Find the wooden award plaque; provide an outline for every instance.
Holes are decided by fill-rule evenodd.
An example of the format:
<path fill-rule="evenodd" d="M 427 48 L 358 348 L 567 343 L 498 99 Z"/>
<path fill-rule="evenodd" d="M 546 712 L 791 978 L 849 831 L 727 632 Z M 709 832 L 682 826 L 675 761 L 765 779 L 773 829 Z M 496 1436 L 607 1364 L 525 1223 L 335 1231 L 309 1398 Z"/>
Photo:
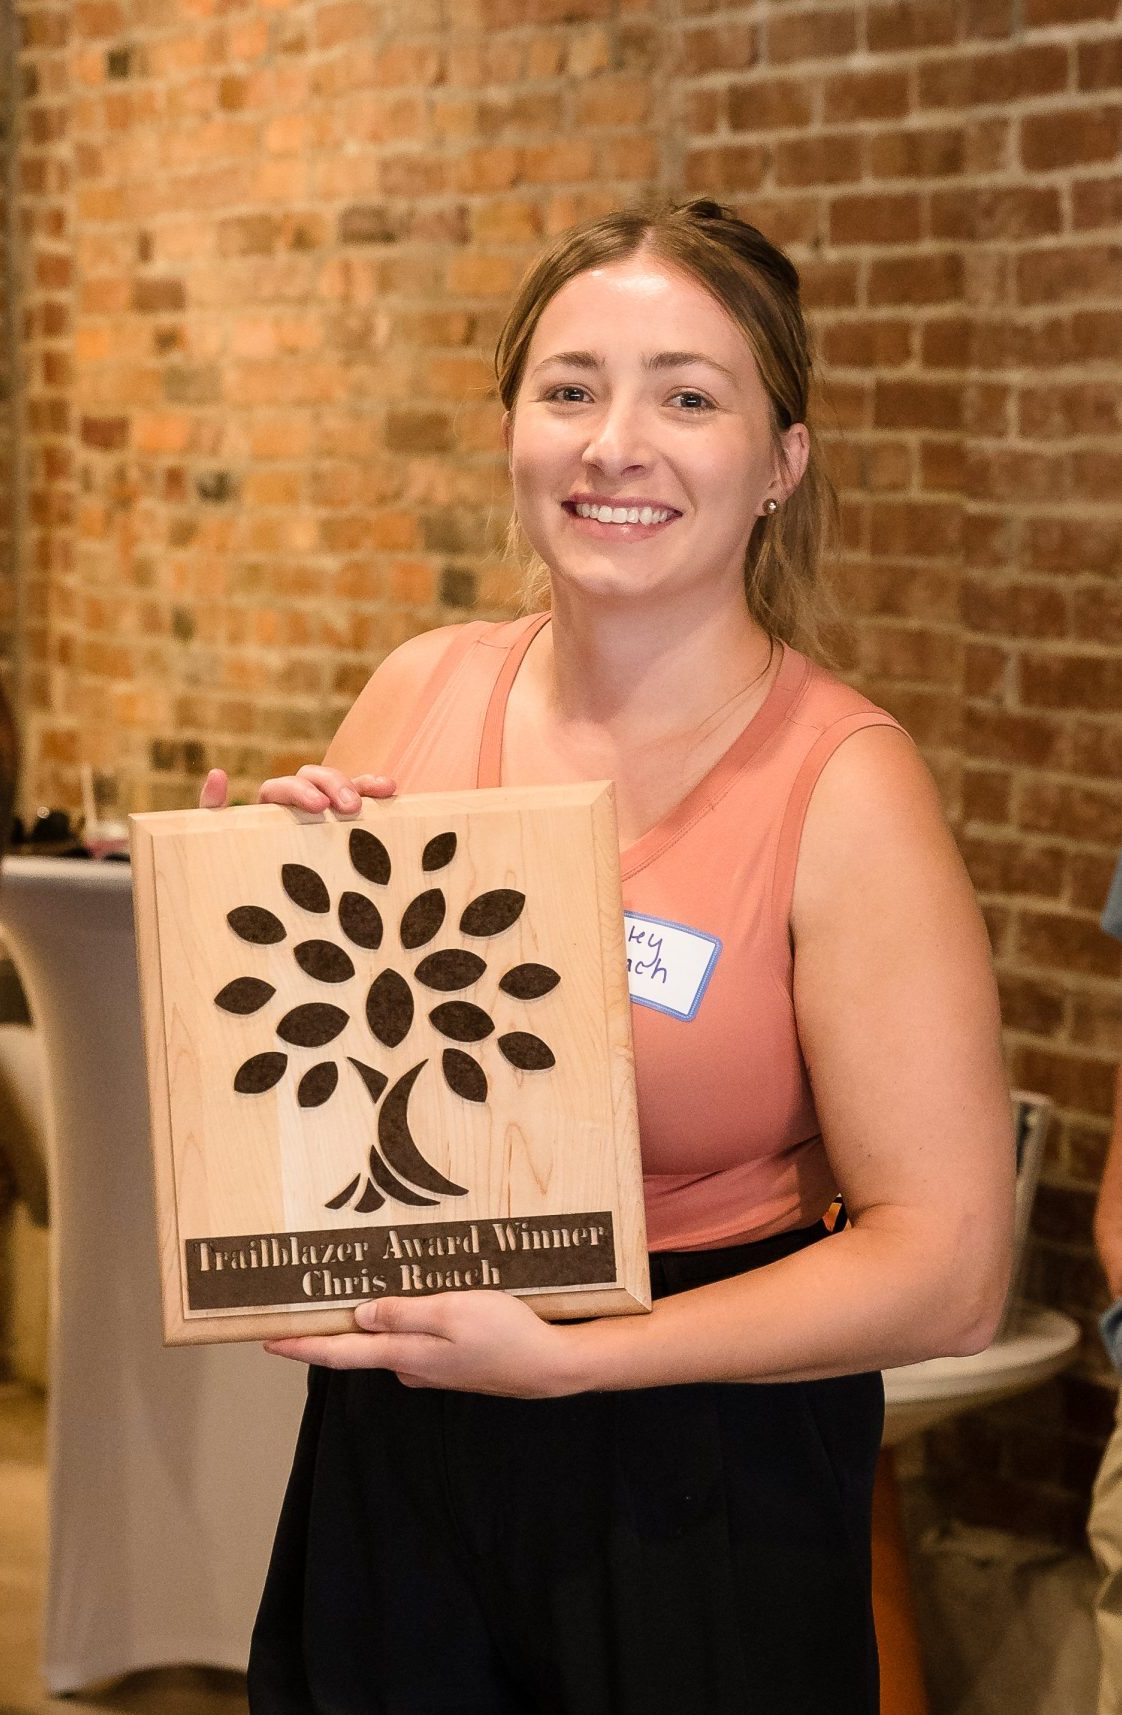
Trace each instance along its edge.
<path fill-rule="evenodd" d="M 603 783 L 415 795 L 365 803 L 354 819 L 268 806 L 142 814 L 130 818 L 138 950 L 147 1053 L 166 1343 L 255 1339 L 353 1328 L 352 1306 L 367 1298 L 488 1287 L 515 1292 L 551 1320 L 650 1309 L 616 826 L 611 784 Z"/>

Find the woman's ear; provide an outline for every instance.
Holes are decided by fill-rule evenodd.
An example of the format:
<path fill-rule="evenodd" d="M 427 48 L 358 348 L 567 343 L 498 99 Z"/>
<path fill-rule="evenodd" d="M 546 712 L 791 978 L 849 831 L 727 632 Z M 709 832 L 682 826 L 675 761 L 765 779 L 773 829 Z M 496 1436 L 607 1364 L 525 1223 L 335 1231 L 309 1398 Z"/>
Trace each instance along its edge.
<path fill-rule="evenodd" d="M 793 425 L 782 434 L 783 457 L 776 462 L 775 477 L 780 485 L 782 501 L 788 499 L 801 480 L 808 462 L 810 449 L 810 438 L 805 424 L 800 422 Z"/>

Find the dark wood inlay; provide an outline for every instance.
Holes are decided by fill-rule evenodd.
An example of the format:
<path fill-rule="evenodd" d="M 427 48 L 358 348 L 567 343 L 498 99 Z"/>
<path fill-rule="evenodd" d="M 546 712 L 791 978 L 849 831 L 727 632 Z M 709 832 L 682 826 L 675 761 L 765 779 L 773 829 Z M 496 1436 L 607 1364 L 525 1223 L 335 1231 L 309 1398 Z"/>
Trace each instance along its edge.
<path fill-rule="evenodd" d="M 476 937 L 492 936 L 506 930 L 519 918 L 525 904 L 525 894 L 511 889 L 496 889 L 480 895 L 467 906 L 460 918 L 460 932 Z"/>
<path fill-rule="evenodd" d="M 368 881 L 378 885 L 387 885 L 391 874 L 391 864 L 388 852 L 382 841 L 375 835 L 363 828 L 356 828 L 351 831 L 349 839 L 349 856 L 356 871 Z"/>
<path fill-rule="evenodd" d="M 330 900 L 327 888 L 320 875 L 308 866 L 292 863 L 282 865 L 281 877 L 284 890 L 292 901 L 302 909 L 312 913 L 321 914 L 327 913 L 330 908 Z"/>
<path fill-rule="evenodd" d="M 524 1032 L 513 1032 L 501 1036 L 497 1042 L 500 1050 L 509 1063 L 522 1070 L 543 1070 L 551 1068 L 555 1063 L 555 1056 L 546 1043 L 534 1035 Z"/>
<path fill-rule="evenodd" d="M 285 927 L 275 915 L 264 908 L 252 906 L 242 906 L 227 913 L 227 920 L 233 930 L 242 940 L 254 944 L 266 945 L 279 943 L 285 939 L 286 933 Z"/>
<path fill-rule="evenodd" d="M 268 983 L 254 977 L 243 977 L 234 980 L 224 986 L 215 997 L 215 1004 L 228 1012 L 245 1015 L 258 1011 L 276 992 L 274 987 Z"/>

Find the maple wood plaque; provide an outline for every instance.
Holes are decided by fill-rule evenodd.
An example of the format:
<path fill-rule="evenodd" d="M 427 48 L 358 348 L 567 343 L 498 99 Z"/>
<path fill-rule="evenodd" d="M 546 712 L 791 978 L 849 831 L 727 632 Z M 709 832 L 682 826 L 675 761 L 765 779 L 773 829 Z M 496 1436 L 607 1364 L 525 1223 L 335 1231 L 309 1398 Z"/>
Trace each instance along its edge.
<path fill-rule="evenodd" d="M 365 803 L 353 819 L 268 806 L 142 814 L 130 818 L 138 950 L 148 1069 L 166 1341 L 171 1344 L 346 1330 L 360 1300 L 480 1288 L 514 1291 L 551 1320 L 650 1309 L 616 826 L 611 785 L 605 783 L 415 795 Z"/>

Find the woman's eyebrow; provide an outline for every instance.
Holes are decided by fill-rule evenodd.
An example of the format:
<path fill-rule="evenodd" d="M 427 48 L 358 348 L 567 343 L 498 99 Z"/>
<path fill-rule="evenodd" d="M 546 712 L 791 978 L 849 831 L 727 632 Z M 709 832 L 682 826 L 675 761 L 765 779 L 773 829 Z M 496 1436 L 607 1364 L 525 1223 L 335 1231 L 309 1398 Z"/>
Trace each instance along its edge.
<path fill-rule="evenodd" d="M 736 377 L 729 369 L 702 353 L 683 351 L 665 351 L 644 356 L 642 365 L 649 370 L 671 369 L 691 364 L 702 364 L 718 371 L 734 381 Z M 603 367 L 603 357 L 586 350 L 556 352 L 535 365 L 534 373 L 551 363 L 563 363 L 578 369 L 592 369 Z"/>

